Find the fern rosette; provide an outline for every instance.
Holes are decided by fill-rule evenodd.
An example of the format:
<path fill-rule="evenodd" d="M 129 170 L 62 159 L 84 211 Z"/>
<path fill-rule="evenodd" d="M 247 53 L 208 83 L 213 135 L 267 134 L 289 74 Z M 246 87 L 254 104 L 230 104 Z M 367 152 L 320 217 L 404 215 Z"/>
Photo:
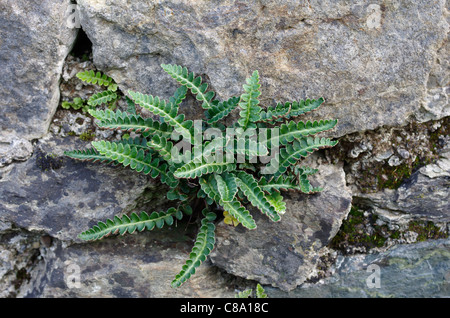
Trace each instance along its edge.
<path fill-rule="evenodd" d="M 315 151 L 336 145 L 337 141 L 314 135 L 334 128 L 338 120 L 296 121 L 295 117 L 316 109 L 324 102 L 323 98 L 282 103 L 264 108 L 260 105 L 261 85 L 258 71 L 254 71 L 243 86 L 243 94 L 221 101 L 200 77 L 180 66 L 163 64 L 162 67 L 180 86 L 169 99 L 130 91 L 126 97 L 128 110 L 94 109 L 89 110 L 99 128 L 134 133 L 136 137 L 119 140 L 96 140 L 91 143 L 92 147 L 82 150 L 67 151 L 66 155 L 74 159 L 122 166 L 157 179 L 168 187 L 167 198 L 176 205 L 166 211 L 133 213 L 101 222 L 81 234 L 79 239 L 92 241 L 116 234 L 120 235 L 176 225 L 175 220 L 182 220 L 183 216 L 193 214 L 193 210 L 201 209 L 197 238 L 185 264 L 170 285 L 177 288 L 188 281 L 195 271 L 206 259 L 214 247 L 218 211 L 225 211 L 226 223 L 253 230 L 258 227 L 250 211 L 252 206 L 274 222 L 278 222 L 287 211 L 283 196 L 283 191 L 317 192 L 321 190 L 312 186 L 308 178 L 318 170 L 298 165 L 300 161 Z M 105 86 L 109 89 L 93 96 L 90 105 L 97 106 L 118 98 L 115 85 L 112 79 L 99 73 L 90 71 L 80 73 L 79 78 L 87 82 Z M 199 121 L 186 120 L 185 115 L 180 113 L 180 106 L 190 91 L 204 111 L 205 120 Z M 228 127 L 221 121 L 236 110 L 239 117 L 233 125 Z M 139 108 L 151 112 L 155 117 L 147 118 L 138 113 Z"/>

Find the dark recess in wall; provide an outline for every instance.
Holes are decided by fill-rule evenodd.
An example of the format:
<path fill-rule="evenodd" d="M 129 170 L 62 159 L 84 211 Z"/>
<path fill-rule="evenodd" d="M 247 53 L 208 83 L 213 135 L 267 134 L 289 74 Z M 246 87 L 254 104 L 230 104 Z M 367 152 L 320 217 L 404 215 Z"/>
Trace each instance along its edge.
<path fill-rule="evenodd" d="M 92 52 L 92 43 L 82 28 L 80 28 L 73 48 L 70 54 L 74 56 L 74 57 L 83 58 L 88 58 L 89 56 Z"/>

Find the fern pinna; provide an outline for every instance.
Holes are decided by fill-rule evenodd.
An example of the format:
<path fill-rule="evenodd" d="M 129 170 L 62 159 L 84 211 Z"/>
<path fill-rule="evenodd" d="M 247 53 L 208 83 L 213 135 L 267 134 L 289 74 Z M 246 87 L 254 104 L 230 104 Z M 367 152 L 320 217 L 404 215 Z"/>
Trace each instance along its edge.
<path fill-rule="evenodd" d="M 294 121 L 293 118 L 316 109 L 324 102 L 323 98 L 282 103 L 265 108 L 260 106 L 259 96 L 261 95 L 258 71 L 254 71 L 243 86 L 243 94 L 220 101 L 199 76 L 178 65 L 162 65 L 163 70 L 181 85 L 167 101 L 159 97 L 131 91 L 126 98 L 129 108 L 125 111 L 119 111 L 90 109 L 89 113 L 95 118 L 99 128 L 134 132 L 138 137 L 112 141 L 93 141 L 91 148 L 64 153 L 73 159 L 122 165 L 136 171 L 158 179 L 169 187 L 167 198 L 177 203 L 166 211 L 133 213 L 101 222 L 79 235 L 82 240 L 97 240 L 113 234 L 133 233 L 137 231 L 150 230 L 173 224 L 175 219 L 179 220 L 193 212 L 190 202 L 201 200 L 203 205 L 198 236 L 188 259 L 172 282 L 173 287 L 179 287 L 192 276 L 214 247 L 216 211 L 223 211 L 225 215 L 248 229 L 253 230 L 258 226 L 248 208 L 252 206 L 267 216 L 271 221 L 278 222 L 286 211 L 286 205 L 282 195 L 283 191 L 300 191 L 304 193 L 312 193 L 322 190 L 312 186 L 308 179 L 309 175 L 316 173 L 317 169 L 298 166 L 299 161 L 318 149 L 332 147 L 338 142 L 327 138 L 313 137 L 318 133 L 334 128 L 338 120 Z M 200 102 L 205 114 L 205 121 L 185 120 L 185 116 L 179 112 L 179 107 L 189 91 Z M 113 82 L 110 78 L 88 72 L 79 77 L 108 86 Z M 239 117 L 232 127 L 226 127 L 221 121 L 235 109 L 239 111 Z M 136 111 L 136 107 L 141 107 L 156 115 L 156 119 L 143 117 Z M 182 154 L 177 143 L 180 138 L 192 147 Z M 109 101 L 105 94 L 103 101 Z"/>

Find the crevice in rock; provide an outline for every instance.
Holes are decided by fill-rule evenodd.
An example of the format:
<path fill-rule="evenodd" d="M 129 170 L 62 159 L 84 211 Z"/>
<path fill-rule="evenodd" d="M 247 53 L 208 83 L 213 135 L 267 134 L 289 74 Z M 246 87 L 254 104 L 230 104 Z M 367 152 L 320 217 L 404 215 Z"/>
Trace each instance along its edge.
<path fill-rule="evenodd" d="M 85 32 L 82 28 L 80 28 L 76 39 L 71 52 L 69 54 L 77 58 L 79 58 L 83 60 L 87 60 L 89 59 L 91 54 L 92 54 L 92 43 Z"/>
<path fill-rule="evenodd" d="M 43 259 L 41 248 L 49 248 L 51 244 L 51 239 L 49 242 L 49 236 L 39 231 L 31 231 L 18 227 L 12 223 L 8 225 L 5 223 L 0 232 L 0 264 L 0 297 L 7 298 L 15 298 L 21 292 L 22 286 L 26 286 L 33 278 L 33 273 Z"/>

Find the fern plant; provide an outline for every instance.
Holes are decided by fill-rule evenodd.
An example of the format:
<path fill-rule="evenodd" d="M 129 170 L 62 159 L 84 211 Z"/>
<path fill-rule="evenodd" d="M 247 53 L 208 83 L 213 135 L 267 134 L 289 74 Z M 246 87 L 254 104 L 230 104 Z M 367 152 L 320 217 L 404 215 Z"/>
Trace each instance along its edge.
<path fill-rule="evenodd" d="M 117 93 L 117 85 L 112 78 L 98 71 L 89 70 L 89 71 L 80 72 L 76 74 L 76 77 L 86 83 L 91 84 L 98 85 L 106 88 L 106 90 L 94 94 L 87 100 L 87 105 L 90 106 L 89 109 L 92 109 L 96 106 L 109 103 L 110 108 L 115 108 L 115 104 L 119 97 Z"/>
<path fill-rule="evenodd" d="M 106 90 L 93 94 L 87 101 L 79 97 L 75 97 L 72 102 L 66 101 L 62 101 L 61 106 L 64 109 L 70 109 L 77 110 L 81 109 L 83 113 L 89 112 L 89 110 L 93 109 L 97 106 L 104 104 L 109 105 L 109 108 L 113 110 L 116 106 L 116 104 L 120 97 L 117 93 L 117 85 L 112 78 L 103 73 L 96 71 L 91 70 L 77 73 L 76 77 L 83 81 L 84 83 L 98 85 L 106 88 Z"/>
<path fill-rule="evenodd" d="M 268 298 L 268 297 L 263 287 L 258 283 L 256 287 L 255 296 L 253 296 L 253 290 L 251 289 L 247 289 L 243 291 L 239 292 L 235 295 L 235 298 L 249 298 L 253 297 L 258 298 Z"/>
<path fill-rule="evenodd" d="M 178 65 L 162 65 L 162 69 L 181 85 L 168 100 L 158 97 L 128 90 L 127 100 L 129 107 L 127 111 L 97 110 L 88 110 L 100 128 L 133 132 L 138 136 L 117 141 L 93 141 L 90 148 L 65 152 L 73 159 L 121 165 L 159 180 L 170 188 L 166 198 L 174 202 L 174 206 L 165 211 L 133 213 L 101 222 L 80 234 L 79 238 L 87 241 L 96 240 L 115 234 L 122 235 L 162 227 L 193 213 L 192 202 L 200 201 L 203 206 L 194 208 L 202 210 L 198 235 L 189 258 L 171 283 L 172 287 L 179 287 L 190 278 L 214 248 L 217 211 L 223 211 L 228 218 L 227 223 L 239 224 L 250 230 L 256 229 L 257 225 L 248 207 L 253 206 L 274 222 L 278 222 L 286 211 L 286 205 L 283 199 L 282 191 L 300 191 L 304 193 L 313 193 L 322 190 L 312 186 L 307 178 L 318 170 L 298 165 L 302 158 L 321 148 L 333 147 L 338 142 L 327 138 L 313 137 L 318 133 L 332 129 L 337 124 L 337 120 L 328 120 L 296 122 L 292 118 L 316 109 L 323 103 L 324 99 L 288 102 L 264 109 L 259 105 L 260 85 L 258 71 L 254 71 L 243 86 L 243 94 L 220 101 L 199 76 Z M 184 114 L 180 114 L 179 107 L 189 92 L 196 98 L 204 110 L 205 120 L 199 121 L 186 120 Z M 239 111 L 239 117 L 232 127 L 226 127 L 221 121 L 235 109 Z M 108 78 L 88 72 L 85 79 L 109 86 L 111 82 Z M 136 111 L 136 107 L 141 107 L 156 115 L 156 119 L 142 117 Z M 180 150 L 180 139 L 194 148 Z"/>

